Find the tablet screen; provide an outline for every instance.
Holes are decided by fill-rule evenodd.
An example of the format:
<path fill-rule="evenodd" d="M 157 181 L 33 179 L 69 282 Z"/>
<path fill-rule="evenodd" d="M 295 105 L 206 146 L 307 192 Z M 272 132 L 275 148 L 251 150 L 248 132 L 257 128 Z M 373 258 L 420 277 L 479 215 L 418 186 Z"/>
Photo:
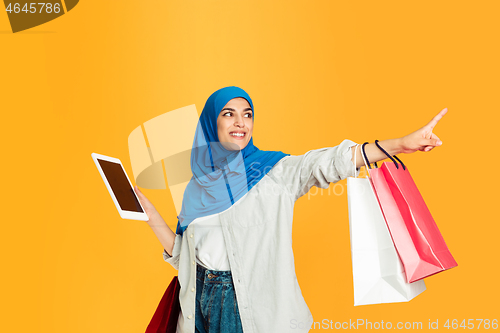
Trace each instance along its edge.
<path fill-rule="evenodd" d="M 133 190 L 122 167 L 119 163 L 110 162 L 105 160 L 97 159 L 118 202 L 122 210 L 129 211 L 144 213 L 141 207 Z"/>

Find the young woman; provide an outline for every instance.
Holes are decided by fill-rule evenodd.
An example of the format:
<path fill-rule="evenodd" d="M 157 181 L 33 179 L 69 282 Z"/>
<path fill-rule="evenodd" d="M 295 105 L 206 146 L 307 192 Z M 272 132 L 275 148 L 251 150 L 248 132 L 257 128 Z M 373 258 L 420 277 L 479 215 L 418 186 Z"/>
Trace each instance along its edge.
<path fill-rule="evenodd" d="M 252 101 L 245 91 L 237 87 L 226 87 L 215 92 L 208 99 L 200 117 L 191 152 L 191 170 L 193 175 L 184 193 L 182 208 L 179 215 L 176 234 L 169 228 L 152 204 L 136 186 L 136 192 L 149 218 L 149 224 L 164 248 L 163 258 L 179 271 L 181 311 L 176 332 L 201 333 L 229 332 L 233 333 L 308 332 L 313 319 L 303 298 L 296 278 L 292 248 L 292 225 L 294 202 L 313 186 L 327 188 L 329 184 L 354 175 L 354 141 L 345 140 L 337 146 L 313 150 L 299 156 L 294 156 L 278 151 L 263 151 L 254 146 L 252 136 L 255 114 Z M 431 131 L 446 112 L 446 108 L 424 127 L 402 138 L 380 141 L 380 145 L 391 155 L 431 150 L 442 143 Z M 374 163 L 387 157 L 373 142 L 364 147 L 369 161 Z M 359 148 L 357 154 L 356 177 L 363 162 Z"/>

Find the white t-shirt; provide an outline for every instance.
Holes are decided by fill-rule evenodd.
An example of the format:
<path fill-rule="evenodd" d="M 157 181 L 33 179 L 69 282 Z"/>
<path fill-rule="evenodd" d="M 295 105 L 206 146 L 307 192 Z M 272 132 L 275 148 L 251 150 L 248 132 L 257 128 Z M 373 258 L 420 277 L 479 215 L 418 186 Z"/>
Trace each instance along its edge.
<path fill-rule="evenodd" d="M 196 224 L 196 232 L 194 236 L 195 248 L 195 258 L 197 263 L 210 270 L 229 271 L 230 267 L 220 219 L 219 217 L 219 213 L 198 218 L 190 222 Z"/>

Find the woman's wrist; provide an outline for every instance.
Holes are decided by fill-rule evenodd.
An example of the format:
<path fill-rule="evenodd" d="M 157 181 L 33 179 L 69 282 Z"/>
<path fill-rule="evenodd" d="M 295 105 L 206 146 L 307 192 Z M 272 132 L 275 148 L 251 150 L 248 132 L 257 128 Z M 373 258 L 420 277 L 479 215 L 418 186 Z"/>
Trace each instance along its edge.
<path fill-rule="evenodd" d="M 399 153 L 409 153 L 406 148 L 405 144 L 406 140 L 406 137 L 403 137 L 398 139 L 399 141 Z"/>
<path fill-rule="evenodd" d="M 157 226 L 161 226 L 166 224 L 165 222 L 159 213 L 155 210 L 154 212 L 150 214 L 149 219 L 147 222 L 147 223 L 150 227 Z"/>
<path fill-rule="evenodd" d="M 403 138 L 397 138 L 395 139 L 394 139 L 392 156 L 395 155 L 400 154 L 404 152 Z"/>

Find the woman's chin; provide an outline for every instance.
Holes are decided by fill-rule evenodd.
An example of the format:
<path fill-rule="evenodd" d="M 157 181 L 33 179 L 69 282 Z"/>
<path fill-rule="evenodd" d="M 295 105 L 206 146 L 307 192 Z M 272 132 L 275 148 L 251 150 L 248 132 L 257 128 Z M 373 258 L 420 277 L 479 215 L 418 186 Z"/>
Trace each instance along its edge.
<path fill-rule="evenodd" d="M 236 143 L 232 142 L 221 142 L 221 143 L 226 150 L 240 150 L 244 148 L 240 148 L 240 145 Z"/>

